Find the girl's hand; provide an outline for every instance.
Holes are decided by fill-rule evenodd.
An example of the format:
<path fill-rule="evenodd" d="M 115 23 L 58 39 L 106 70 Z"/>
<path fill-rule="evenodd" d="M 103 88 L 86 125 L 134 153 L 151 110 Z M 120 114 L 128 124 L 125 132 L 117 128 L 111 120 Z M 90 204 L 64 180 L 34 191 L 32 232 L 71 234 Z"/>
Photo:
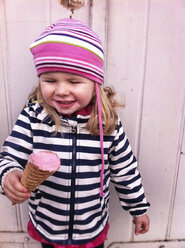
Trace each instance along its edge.
<path fill-rule="evenodd" d="M 147 215 L 146 214 L 138 217 L 134 217 L 133 222 L 135 225 L 135 233 L 136 235 L 140 234 L 144 234 L 144 233 L 148 232 L 149 228 L 150 221 Z"/>
<path fill-rule="evenodd" d="M 19 204 L 23 202 L 29 198 L 30 198 L 30 194 L 25 187 L 21 184 L 20 180 L 23 173 L 24 172 L 18 171 L 12 171 L 14 172 L 10 172 L 5 178 L 4 183 L 4 190 L 5 194 L 9 199 L 14 204 L 18 203 Z"/>

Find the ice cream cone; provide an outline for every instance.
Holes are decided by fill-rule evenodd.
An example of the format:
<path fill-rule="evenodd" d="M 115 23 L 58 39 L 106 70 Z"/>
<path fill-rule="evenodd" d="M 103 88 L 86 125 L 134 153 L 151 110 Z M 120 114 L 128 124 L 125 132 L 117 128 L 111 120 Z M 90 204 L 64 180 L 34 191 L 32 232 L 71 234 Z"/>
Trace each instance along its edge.
<path fill-rule="evenodd" d="M 36 187 L 40 185 L 43 182 L 50 176 L 57 171 L 60 166 L 60 160 L 56 154 L 48 151 L 41 151 L 35 154 L 33 152 L 30 156 L 23 173 L 21 180 L 22 185 L 26 187 L 28 191 L 29 192 L 34 191 Z M 13 202 L 12 205 L 13 205 L 17 204 Z"/>
<path fill-rule="evenodd" d="M 59 168 L 60 164 L 60 160 L 56 154 L 49 151 L 42 151 L 35 154 L 33 152 L 30 156 L 27 164 L 26 165 L 23 175 L 21 179 L 21 183 L 27 188 L 29 192 L 33 191 L 33 190 L 50 176 Z"/>
<path fill-rule="evenodd" d="M 56 171 L 51 171 L 43 170 L 39 169 L 37 165 L 28 162 L 25 168 L 23 175 L 21 179 L 21 183 L 26 187 L 29 192 L 34 191 L 36 187 L 46 180 L 46 179 L 51 175 Z"/>

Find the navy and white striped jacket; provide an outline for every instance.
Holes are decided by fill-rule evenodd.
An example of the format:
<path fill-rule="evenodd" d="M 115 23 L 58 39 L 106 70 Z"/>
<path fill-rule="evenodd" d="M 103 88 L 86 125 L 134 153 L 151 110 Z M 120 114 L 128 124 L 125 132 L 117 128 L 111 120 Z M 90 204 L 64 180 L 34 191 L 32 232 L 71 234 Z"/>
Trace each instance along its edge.
<path fill-rule="evenodd" d="M 145 198 L 140 175 L 137 169 L 137 163 L 119 119 L 114 132 L 110 135 L 104 135 L 104 158 L 105 162 L 104 179 L 104 197 L 100 196 L 101 151 L 100 146 L 99 136 L 92 136 L 86 128 L 86 124 L 89 117 L 80 115 L 66 119 L 61 118 L 62 126 L 62 133 L 55 134 L 55 126 L 52 120 L 47 114 L 46 110 L 37 103 L 33 103 L 25 107 L 19 116 L 11 134 L 5 142 L 0 155 L 0 192 L 3 193 L 3 181 L 8 172 L 16 169 L 23 170 L 31 153 L 43 150 L 56 152 L 61 160 L 61 165 L 58 171 L 39 186 L 31 193 L 31 197 L 29 201 L 29 214 L 32 222 L 36 229 L 47 241 L 64 245 L 71 244 L 81 244 L 90 242 L 96 238 L 104 229 L 109 217 L 108 211 L 109 203 L 109 184 L 111 180 L 114 184 L 116 189 L 123 209 L 127 210 L 133 215 L 139 215 L 145 213 L 149 205 Z"/>

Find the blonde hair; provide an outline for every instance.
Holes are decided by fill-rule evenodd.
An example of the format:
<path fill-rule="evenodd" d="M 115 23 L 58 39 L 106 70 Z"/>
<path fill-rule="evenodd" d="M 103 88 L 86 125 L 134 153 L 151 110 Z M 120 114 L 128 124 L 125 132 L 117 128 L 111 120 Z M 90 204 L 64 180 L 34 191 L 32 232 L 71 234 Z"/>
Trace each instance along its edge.
<path fill-rule="evenodd" d="M 118 102 L 115 98 L 116 94 L 115 90 L 111 87 L 105 87 L 103 88 L 102 86 L 98 85 L 101 104 L 101 108 L 103 125 L 103 133 L 107 135 L 112 133 L 115 128 L 116 122 L 118 117 L 116 111 L 116 107 L 122 107 L 125 105 L 123 104 Z M 35 99 L 42 106 L 46 109 L 49 115 L 53 120 L 55 123 L 56 127 L 55 132 L 57 133 L 58 132 L 60 127 L 61 127 L 61 121 L 57 113 L 54 108 L 48 105 L 43 98 L 40 86 L 38 86 L 38 87 L 34 89 L 32 93 L 29 95 L 29 99 L 34 101 Z M 99 135 L 99 127 L 98 110 L 96 98 L 96 94 L 92 99 L 92 110 L 86 127 L 90 132 L 93 135 Z"/>

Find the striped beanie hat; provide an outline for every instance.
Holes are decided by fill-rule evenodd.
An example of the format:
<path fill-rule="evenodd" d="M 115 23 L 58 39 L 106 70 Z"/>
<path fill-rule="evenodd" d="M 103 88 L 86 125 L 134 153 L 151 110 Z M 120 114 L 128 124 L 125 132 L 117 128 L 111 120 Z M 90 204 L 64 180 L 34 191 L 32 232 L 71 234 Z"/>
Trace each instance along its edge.
<path fill-rule="evenodd" d="M 62 19 L 48 27 L 30 47 L 31 52 L 34 57 L 34 61 L 36 68 L 38 77 L 41 73 L 49 72 L 62 71 L 77 74 L 92 80 L 99 83 L 102 83 L 104 78 L 103 63 L 104 56 L 101 42 L 97 35 L 86 25 L 79 21 L 70 18 L 68 19 Z"/>
<path fill-rule="evenodd" d="M 34 43 L 31 44 L 30 49 L 33 56 L 38 77 L 43 73 L 50 72 L 57 72 L 57 71 L 73 73 L 89 79 L 95 81 L 97 100 L 99 120 L 100 137 L 101 151 L 102 162 L 101 175 L 101 190 L 100 195 L 103 196 L 103 185 L 104 163 L 103 135 L 100 98 L 99 94 L 98 85 L 103 83 L 104 75 L 103 64 L 104 66 L 104 54 L 102 44 L 98 36 L 85 24 L 78 20 L 73 19 L 69 18 L 70 19 L 61 19 L 55 23 L 45 29 L 45 30 Z"/>

